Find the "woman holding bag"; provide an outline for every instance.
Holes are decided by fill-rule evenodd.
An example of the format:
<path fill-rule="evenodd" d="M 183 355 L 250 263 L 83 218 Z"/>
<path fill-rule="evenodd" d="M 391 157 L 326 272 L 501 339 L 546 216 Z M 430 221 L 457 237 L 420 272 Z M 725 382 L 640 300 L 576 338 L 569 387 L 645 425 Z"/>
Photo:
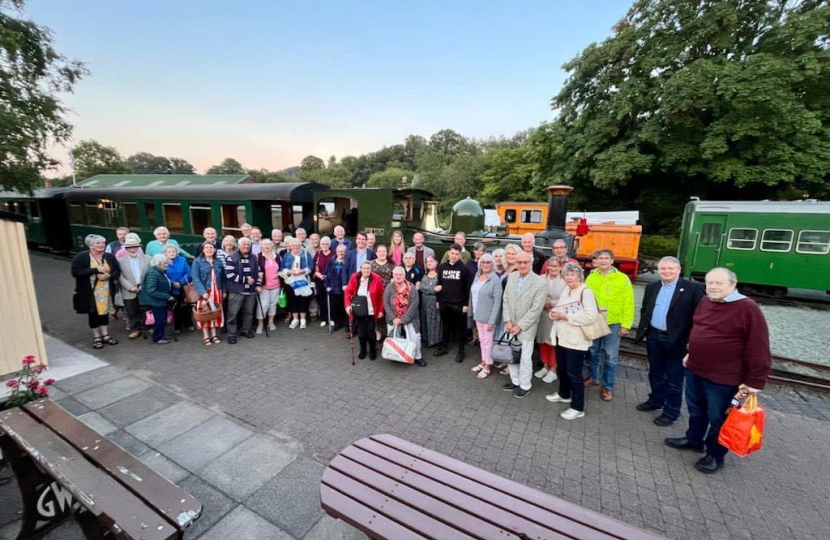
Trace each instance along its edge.
<path fill-rule="evenodd" d="M 195 330 L 191 315 L 191 307 L 186 303 L 184 286 L 191 282 L 191 269 L 184 257 L 179 254 L 179 247 L 168 242 L 164 250 L 164 254 L 168 259 L 168 265 L 166 273 L 172 285 L 172 295 L 175 299 L 175 303 L 173 308 L 174 324 L 174 330 L 176 334 L 180 334 L 185 325 L 191 331 Z"/>
<path fill-rule="evenodd" d="M 571 407 L 559 415 L 566 420 L 574 420 L 584 416 L 584 389 L 583 365 L 587 362 L 592 341 L 585 336 L 582 327 L 592 325 L 598 317 L 598 310 L 595 296 L 591 290 L 584 285 L 584 270 L 576 263 L 566 263 L 562 270 L 562 276 L 567 286 L 561 294 L 557 302 L 548 315 L 554 322 L 554 328 L 556 347 L 557 371 L 559 382 L 559 392 L 545 396 L 548 401 L 554 403 L 569 403 Z"/>
<path fill-rule="evenodd" d="M 203 331 L 203 345 L 208 346 L 221 343 L 221 339 L 217 335 L 217 330 L 224 325 L 224 312 L 222 308 L 223 299 L 227 296 L 226 291 L 224 265 L 218 258 L 215 243 L 205 242 L 202 247 L 200 255 L 193 260 L 191 273 L 193 284 L 200 297 L 194 308 L 198 311 L 203 311 L 219 309 L 219 316 L 209 321 L 196 321 L 196 327 Z"/>
<path fill-rule="evenodd" d="M 477 327 L 481 353 L 481 363 L 471 369 L 479 379 L 486 378 L 490 373 L 493 362 L 492 351 L 495 328 L 500 317 L 502 305 L 503 290 L 501 286 L 501 281 L 495 271 L 495 262 L 492 255 L 485 253 L 479 259 L 477 263 L 478 268 L 470 292 L 468 320 Z"/>
<path fill-rule="evenodd" d="M 406 339 L 415 344 L 413 357 L 416 364 L 422 367 L 426 366 L 426 362 L 421 357 L 419 307 L 419 294 L 417 288 L 406 279 L 406 273 L 404 267 L 398 266 L 393 269 L 392 280 L 384 292 L 383 302 L 387 325 L 387 334 L 391 335 L 396 327 L 403 327 L 407 333 Z"/>
<path fill-rule="evenodd" d="M 299 326 L 302 330 L 307 327 L 307 318 L 311 294 L 310 281 L 313 265 L 313 258 L 308 252 L 304 250 L 299 239 L 292 237 L 289 241 L 290 251 L 285 254 L 282 261 L 282 268 L 279 273 L 285 282 L 288 301 L 288 308 L 292 319 L 289 329 L 295 329 Z"/>
<path fill-rule="evenodd" d="M 349 283 L 344 292 L 345 309 L 350 318 L 354 315 L 360 346 L 360 352 L 359 357 L 362 361 L 366 356 L 368 344 L 370 360 L 375 360 L 377 356 L 377 345 L 375 331 L 376 325 L 383 317 L 383 304 L 384 290 L 380 276 L 372 272 L 371 261 L 364 261 L 361 266 L 359 272 L 355 272 L 350 279 Z"/>

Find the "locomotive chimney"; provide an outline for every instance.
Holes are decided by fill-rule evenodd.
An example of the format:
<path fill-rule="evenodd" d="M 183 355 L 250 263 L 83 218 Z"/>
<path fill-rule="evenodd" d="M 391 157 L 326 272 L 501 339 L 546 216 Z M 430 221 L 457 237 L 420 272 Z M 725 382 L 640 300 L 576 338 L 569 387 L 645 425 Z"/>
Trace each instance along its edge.
<path fill-rule="evenodd" d="M 548 213 L 546 227 L 547 231 L 557 230 L 564 231 L 566 220 L 567 205 L 570 193 L 574 189 L 570 186 L 564 185 L 554 185 L 547 188 L 549 194 Z"/>

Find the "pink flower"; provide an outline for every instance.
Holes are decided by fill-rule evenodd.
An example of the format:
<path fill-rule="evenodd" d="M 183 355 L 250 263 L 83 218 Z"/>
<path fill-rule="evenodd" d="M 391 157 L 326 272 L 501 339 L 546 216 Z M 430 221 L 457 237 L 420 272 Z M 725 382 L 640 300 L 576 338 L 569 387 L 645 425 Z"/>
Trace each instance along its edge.
<path fill-rule="evenodd" d="M 51 386 L 55 381 L 56 380 L 52 378 L 48 378 L 42 383 L 47 386 Z"/>
<path fill-rule="evenodd" d="M 36 393 L 37 395 L 42 396 L 47 396 L 49 391 L 49 388 L 45 387 L 39 387 L 41 388 L 37 388 Z"/>
<path fill-rule="evenodd" d="M 25 357 L 24 357 L 21 363 L 26 364 L 26 365 L 35 363 L 36 361 L 35 357 L 33 355 L 29 355 Z"/>
<path fill-rule="evenodd" d="M 43 366 L 41 365 L 35 365 L 30 368 L 30 372 L 34 375 L 36 375 L 40 373 L 43 369 Z"/>
<path fill-rule="evenodd" d="M 26 384 L 27 388 L 32 389 L 37 389 L 40 384 L 41 383 L 37 380 L 35 379 L 30 381 Z"/>
<path fill-rule="evenodd" d="M 11 388 L 16 388 L 19 386 L 19 382 L 17 380 L 14 379 L 6 381 L 5 385 Z"/>

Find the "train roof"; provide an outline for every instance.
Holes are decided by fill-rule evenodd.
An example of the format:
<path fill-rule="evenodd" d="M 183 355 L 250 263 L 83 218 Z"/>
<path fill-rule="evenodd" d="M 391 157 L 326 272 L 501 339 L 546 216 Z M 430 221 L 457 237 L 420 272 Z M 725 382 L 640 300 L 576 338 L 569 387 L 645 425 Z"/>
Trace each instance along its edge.
<path fill-rule="evenodd" d="M 781 213 L 804 214 L 830 214 L 830 202 L 813 200 L 799 201 L 690 201 L 687 206 L 692 208 L 694 212 L 719 213 Z"/>
<path fill-rule="evenodd" d="M 73 188 L 41 188 L 33 190 L 32 194 L 26 193 L 22 193 L 16 190 L 4 191 L 0 186 L 0 199 L 29 199 L 33 198 L 40 199 L 61 198 L 64 194 Z"/>
<path fill-rule="evenodd" d="M 314 182 L 293 182 L 289 183 L 268 183 L 225 185 L 196 185 L 159 187 L 78 188 L 66 193 L 65 197 L 70 200 L 84 200 L 105 198 L 122 200 L 133 199 L 152 199 L 217 200 L 229 199 L 260 200 L 279 200 L 306 203 L 313 202 L 313 192 L 329 189 L 327 185 Z"/>
<path fill-rule="evenodd" d="M 193 185 L 231 185 L 245 183 L 253 183 L 253 178 L 247 174 L 220 174 L 208 175 L 186 174 L 98 174 L 79 183 L 77 187 L 86 188 L 140 187 L 169 187 Z"/>

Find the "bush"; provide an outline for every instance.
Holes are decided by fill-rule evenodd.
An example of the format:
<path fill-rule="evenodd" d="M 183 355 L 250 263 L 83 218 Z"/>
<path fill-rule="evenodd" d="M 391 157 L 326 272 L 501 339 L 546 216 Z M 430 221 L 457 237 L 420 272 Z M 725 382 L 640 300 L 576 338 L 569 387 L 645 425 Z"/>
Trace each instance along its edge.
<path fill-rule="evenodd" d="M 664 256 L 676 256 L 678 251 L 678 238 L 674 236 L 662 235 L 642 235 L 640 242 L 640 255 L 658 259 Z"/>

